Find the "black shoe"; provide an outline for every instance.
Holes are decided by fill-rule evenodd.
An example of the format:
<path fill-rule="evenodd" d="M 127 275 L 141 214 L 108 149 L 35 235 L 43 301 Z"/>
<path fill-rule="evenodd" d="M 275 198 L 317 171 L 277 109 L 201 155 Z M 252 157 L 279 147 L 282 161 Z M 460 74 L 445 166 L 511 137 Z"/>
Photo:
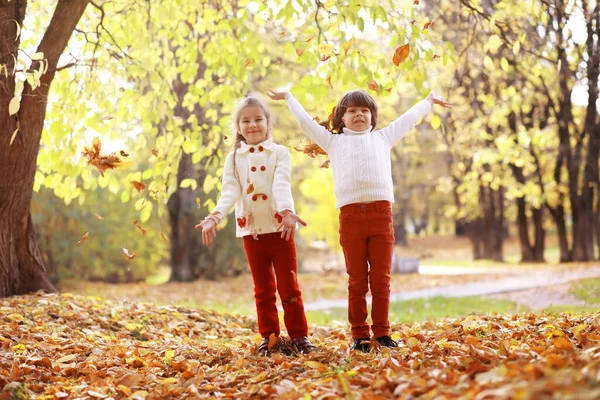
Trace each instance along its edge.
<path fill-rule="evenodd" d="M 293 344 L 297 351 L 302 354 L 307 354 L 316 351 L 316 347 L 310 343 L 310 342 L 306 336 L 301 337 L 292 339 Z"/>
<path fill-rule="evenodd" d="M 371 348 L 370 339 L 371 338 L 360 338 L 358 339 L 354 339 L 353 346 L 352 344 L 351 350 L 358 350 L 365 353 L 369 352 Z"/>
<path fill-rule="evenodd" d="M 259 355 L 262 356 L 267 356 L 269 353 L 269 337 L 263 337 L 259 345 L 258 352 Z"/>
<path fill-rule="evenodd" d="M 398 344 L 389 336 L 384 336 L 376 338 L 377 342 L 382 346 L 388 347 L 389 348 L 393 348 L 397 347 Z"/>

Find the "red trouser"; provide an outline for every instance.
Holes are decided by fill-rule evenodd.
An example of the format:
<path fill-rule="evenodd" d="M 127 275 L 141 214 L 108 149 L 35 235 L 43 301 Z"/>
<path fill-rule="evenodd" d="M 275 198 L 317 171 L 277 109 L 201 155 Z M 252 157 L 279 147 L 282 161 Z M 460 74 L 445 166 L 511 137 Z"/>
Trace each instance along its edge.
<path fill-rule="evenodd" d="M 340 208 L 340 243 L 343 248 L 347 272 L 349 276 L 348 289 L 349 293 L 348 318 L 352 328 L 352 335 L 353 339 L 370 337 L 369 326 L 366 321 L 368 316 L 366 296 L 370 286 L 372 298 L 372 328 L 374 337 L 390 336 L 389 315 L 391 268 L 394 239 L 394 235 L 391 203 L 387 201 L 377 201 L 369 204 L 350 204 Z"/>
<path fill-rule="evenodd" d="M 308 328 L 302 298 L 297 279 L 297 263 L 295 242 L 292 237 L 289 241 L 281 238 L 281 232 L 258 235 L 258 241 L 251 236 L 243 237 L 244 247 L 253 277 L 255 300 L 258 318 L 259 331 L 262 337 L 269 337 L 272 332 L 279 337 L 280 331 L 278 312 L 276 304 L 276 289 L 279 293 L 284 311 L 284 321 L 288 334 L 292 339 L 308 335 Z"/>

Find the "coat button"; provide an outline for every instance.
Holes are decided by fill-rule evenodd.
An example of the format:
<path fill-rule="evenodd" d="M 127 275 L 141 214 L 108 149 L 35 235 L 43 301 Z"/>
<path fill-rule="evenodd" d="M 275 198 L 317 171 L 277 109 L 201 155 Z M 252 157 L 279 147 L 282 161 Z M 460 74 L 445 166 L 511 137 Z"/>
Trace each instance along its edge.
<path fill-rule="evenodd" d="M 262 146 L 259 146 L 258 149 L 261 153 L 264 149 Z"/>
<path fill-rule="evenodd" d="M 256 171 L 256 167 L 253 166 L 251 169 L 252 172 L 255 172 Z"/>
<path fill-rule="evenodd" d="M 256 201 L 257 199 L 257 195 L 253 195 L 252 198 L 253 201 Z"/>
<path fill-rule="evenodd" d="M 254 147 L 250 147 L 249 152 L 254 153 L 255 152 L 255 148 Z"/>
<path fill-rule="evenodd" d="M 262 198 L 263 200 L 267 200 L 267 195 L 263 195 Z"/>
<path fill-rule="evenodd" d="M 266 169 L 266 167 L 264 166 L 262 166 L 260 167 L 261 171 L 265 171 Z"/>

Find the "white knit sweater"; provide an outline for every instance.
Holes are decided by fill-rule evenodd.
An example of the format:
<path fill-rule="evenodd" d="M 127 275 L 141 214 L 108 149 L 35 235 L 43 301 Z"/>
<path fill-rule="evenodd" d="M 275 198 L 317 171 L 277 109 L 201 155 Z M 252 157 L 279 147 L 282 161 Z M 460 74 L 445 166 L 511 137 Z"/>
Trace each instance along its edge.
<path fill-rule="evenodd" d="M 347 204 L 385 200 L 394 203 L 393 183 L 392 179 L 390 150 L 392 146 L 408 133 L 422 117 L 428 113 L 431 108 L 431 102 L 424 100 L 418 103 L 388 126 L 380 130 L 372 131 L 372 127 L 362 132 L 356 132 L 344 127 L 342 134 L 333 134 L 315 121 L 292 95 L 288 94 L 286 98 L 288 107 L 304 133 L 329 154 L 334 181 L 334 188 L 337 209 Z"/>

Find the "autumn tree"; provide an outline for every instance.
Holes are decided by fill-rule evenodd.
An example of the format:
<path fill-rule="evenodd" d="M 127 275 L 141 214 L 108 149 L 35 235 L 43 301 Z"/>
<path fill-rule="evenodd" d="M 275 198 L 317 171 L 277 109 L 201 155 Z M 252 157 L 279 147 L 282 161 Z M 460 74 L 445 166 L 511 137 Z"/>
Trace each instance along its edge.
<path fill-rule="evenodd" d="M 54 291 L 54 287 L 48 280 L 31 220 L 30 208 L 40 139 L 43 130 L 49 91 L 57 71 L 61 68 L 59 61 L 77 24 L 88 5 L 89 0 L 58 0 L 51 20 L 44 33 L 34 54 L 29 54 L 31 62 L 23 64 L 17 62 L 20 58 L 20 33 L 27 10 L 27 2 L 23 0 L 1 0 L 0 5 L 0 38 L 2 51 L 0 55 L 0 111 L 0 157 L 3 161 L 0 165 L 0 297 L 39 290 Z"/>

